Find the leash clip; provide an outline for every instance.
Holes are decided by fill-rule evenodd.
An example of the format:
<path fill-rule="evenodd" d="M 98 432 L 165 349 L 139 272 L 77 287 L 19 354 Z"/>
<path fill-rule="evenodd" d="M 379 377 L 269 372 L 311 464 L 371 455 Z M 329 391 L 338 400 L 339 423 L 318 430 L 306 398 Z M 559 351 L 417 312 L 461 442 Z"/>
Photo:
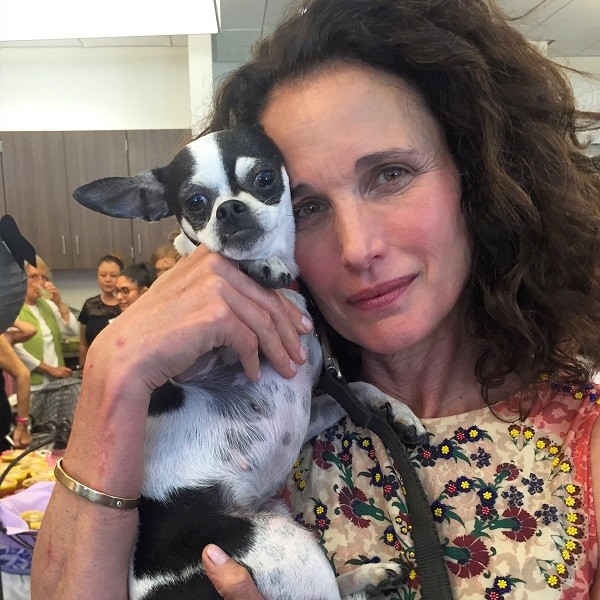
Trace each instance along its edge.
<path fill-rule="evenodd" d="M 343 376 L 340 369 L 338 361 L 333 355 L 333 354 L 328 336 L 324 327 L 319 324 L 315 329 L 316 335 L 321 347 L 323 358 L 323 364 L 325 372 L 333 375 L 336 379 L 341 380 Z"/>

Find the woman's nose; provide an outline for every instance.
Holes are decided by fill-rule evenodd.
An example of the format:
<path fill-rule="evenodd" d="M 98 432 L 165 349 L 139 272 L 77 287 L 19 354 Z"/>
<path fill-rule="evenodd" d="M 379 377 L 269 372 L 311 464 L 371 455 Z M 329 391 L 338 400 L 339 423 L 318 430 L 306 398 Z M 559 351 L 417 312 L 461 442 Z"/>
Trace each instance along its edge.
<path fill-rule="evenodd" d="M 386 247 L 382 226 L 378 221 L 374 212 L 364 201 L 355 202 L 342 204 L 335 217 L 336 233 L 340 249 L 342 263 L 347 267 L 354 270 L 364 270 L 370 267 L 373 260 L 384 256 Z"/>

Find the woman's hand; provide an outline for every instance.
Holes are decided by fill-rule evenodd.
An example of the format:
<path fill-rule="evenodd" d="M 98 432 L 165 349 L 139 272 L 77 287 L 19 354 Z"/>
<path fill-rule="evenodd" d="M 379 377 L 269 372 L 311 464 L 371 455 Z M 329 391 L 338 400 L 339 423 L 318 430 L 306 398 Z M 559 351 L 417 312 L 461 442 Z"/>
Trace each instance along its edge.
<path fill-rule="evenodd" d="M 226 600 L 264 600 L 264 598 L 257 589 L 248 571 L 232 559 L 217 546 L 210 544 L 204 548 L 202 555 L 202 561 L 205 572 L 222 598 Z"/>
<path fill-rule="evenodd" d="M 12 433 L 12 438 L 14 442 L 16 448 L 20 449 L 25 448 L 31 443 L 32 438 L 29 432 L 26 424 L 17 423 Z"/>
<path fill-rule="evenodd" d="M 93 344 L 87 357 L 97 357 L 99 344 L 112 363 L 122 365 L 121 356 L 132 377 L 139 377 L 151 391 L 191 367 L 197 359 L 215 348 L 226 346 L 231 347 L 239 357 L 249 380 L 259 379 L 259 349 L 282 376 L 291 377 L 296 373 L 296 365 L 306 360 L 301 347 L 299 334 L 309 333 L 311 325 L 297 308 L 283 296 L 272 290 L 267 290 L 238 270 L 234 263 L 199 246 L 191 255 L 184 257 L 171 269 L 154 282 L 151 288 L 97 336 L 101 343 Z"/>

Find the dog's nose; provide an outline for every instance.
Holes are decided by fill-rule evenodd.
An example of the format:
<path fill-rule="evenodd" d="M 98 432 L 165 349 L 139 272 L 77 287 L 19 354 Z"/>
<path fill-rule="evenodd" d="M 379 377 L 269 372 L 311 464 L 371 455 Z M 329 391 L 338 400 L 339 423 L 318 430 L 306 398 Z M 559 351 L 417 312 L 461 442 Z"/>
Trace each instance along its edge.
<path fill-rule="evenodd" d="M 216 218 L 219 220 L 224 220 L 233 224 L 235 224 L 246 215 L 242 215 L 248 210 L 246 204 L 237 200 L 227 200 L 217 207 Z"/>

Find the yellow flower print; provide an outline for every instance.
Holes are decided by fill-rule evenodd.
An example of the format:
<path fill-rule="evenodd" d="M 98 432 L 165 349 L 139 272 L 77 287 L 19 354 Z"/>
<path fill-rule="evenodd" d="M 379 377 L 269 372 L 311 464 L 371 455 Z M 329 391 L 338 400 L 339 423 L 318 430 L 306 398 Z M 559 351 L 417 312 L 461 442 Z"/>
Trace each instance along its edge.
<path fill-rule="evenodd" d="M 302 463 L 302 459 L 299 458 L 294 464 L 293 466 L 294 468 L 298 468 L 300 467 Z"/>
<path fill-rule="evenodd" d="M 571 552 L 576 548 L 577 544 L 572 540 L 568 540 L 565 544 L 565 548 L 570 552 Z"/>
<path fill-rule="evenodd" d="M 546 577 L 546 581 L 549 587 L 557 589 L 560 585 L 560 579 L 555 575 L 547 575 Z"/>
<path fill-rule="evenodd" d="M 578 534 L 578 528 L 574 526 L 568 526 L 566 530 L 567 535 L 574 537 Z"/>
<path fill-rule="evenodd" d="M 408 576 L 410 580 L 414 581 L 416 578 L 417 574 L 415 569 L 411 569 L 409 572 Z"/>
<path fill-rule="evenodd" d="M 318 516 L 322 515 L 325 511 L 325 507 L 322 505 L 318 505 L 315 509 L 315 514 Z"/>
<path fill-rule="evenodd" d="M 497 578 L 495 582 L 495 586 L 501 590 L 507 589 L 509 585 L 507 580 L 503 578 Z"/>
<path fill-rule="evenodd" d="M 578 519 L 578 517 L 577 513 L 568 513 L 566 516 L 566 520 L 571 523 L 576 523 Z"/>
<path fill-rule="evenodd" d="M 552 444 L 548 449 L 548 453 L 553 456 L 554 456 L 558 455 L 560 451 L 560 447 L 554 444 Z"/>
<path fill-rule="evenodd" d="M 577 491 L 577 489 L 575 485 L 571 483 L 570 483 L 565 486 L 565 490 L 568 491 L 566 492 L 572 495 L 576 493 Z"/>
<path fill-rule="evenodd" d="M 300 471 L 295 471 L 297 472 L 294 472 L 293 478 L 295 481 L 299 481 L 301 479 L 301 475 L 302 476 Z"/>
<path fill-rule="evenodd" d="M 525 427 L 523 430 L 523 434 L 526 440 L 530 440 L 534 437 L 535 433 L 534 429 L 530 427 Z"/>
<path fill-rule="evenodd" d="M 564 503 L 569 507 L 573 507 L 575 504 L 575 499 L 571 497 L 568 497 L 564 499 Z"/>
<path fill-rule="evenodd" d="M 561 563 L 557 563 L 559 564 L 556 564 L 556 570 L 557 574 L 561 576 L 565 574 L 567 572 L 567 568 L 565 564 Z"/>
<path fill-rule="evenodd" d="M 573 396 L 574 398 L 580 400 L 584 397 L 584 395 L 582 391 L 578 391 L 573 394 Z"/>
<path fill-rule="evenodd" d="M 536 448 L 540 450 L 542 450 L 546 448 L 546 442 L 544 439 L 540 439 L 536 441 Z"/>
<path fill-rule="evenodd" d="M 298 483 L 297 487 L 301 492 L 306 486 L 306 481 L 304 480 L 302 480 Z"/>
<path fill-rule="evenodd" d="M 566 460 L 562 462 L 561 462 L 559 467 L 561 472 L 566 473 L 567 473 L 571 472 L 572 468 L 570 461 Z"/>
<path fill-rule="evenodd" d="M 562 550 L 561 555 L 563 559 L 563 560 L 567 561 L 567 562 L 571 560 L 571 554 L 567 549 L 563 549 L 565 550 Z"/>
<path fill-rule="evenodd" d="M 516 438 L 519 436 L 521 429 L 519 426 L 515 425 L 511 425 L 509 428 L 509 434 L 512 438 Z"/>
<path fill-rule="evenodd" d="M 558 466 L 560 462 L 560 458 L 559 457 L 555 457 L 552 462 L 552 466 L 555 467 L 557 467 Z"/>

